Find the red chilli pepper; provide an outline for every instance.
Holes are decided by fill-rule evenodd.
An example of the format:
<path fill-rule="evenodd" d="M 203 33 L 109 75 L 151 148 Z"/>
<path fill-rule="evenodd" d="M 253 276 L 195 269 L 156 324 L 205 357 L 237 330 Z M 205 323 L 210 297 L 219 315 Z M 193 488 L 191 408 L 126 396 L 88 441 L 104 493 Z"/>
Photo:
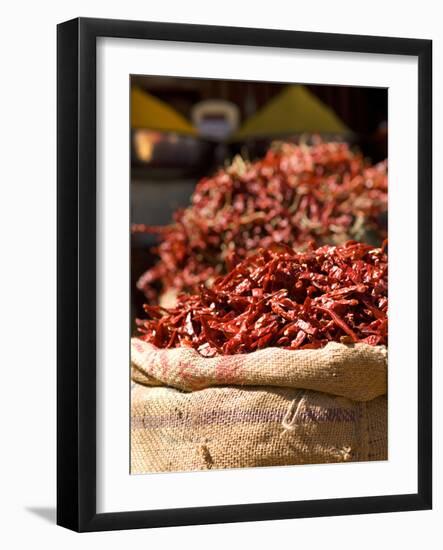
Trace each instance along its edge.
<path fill-rule="evenodd" d="M 340 247 L 326 246 L 305 252 L 298 252 L 282 246 L 262 250 L 244 260 L 225 276 L 216 278 L 209 289 L 202 285 L 196 295 L 180 294 L 176 308 L 169 309 L 148 305 L 145 310 L 151 319 L 137 321 L 141 338 L 159 347 L 191 346 L 204 355 L 246 353 L 267 347 L 280 347 L 288 349 L 313 349 L 325 346 L 329 342 L 362 342 L 372 345 L 387 344 L 388 309 L 387 288 L 388 267 L 386 251 L 353 241 L 349 241 Z M 313 280 L 322 281 L 322 285 L 312 286 Z"/>
<path fill-rule="evenodd" d="M 380 245 L 386 236 L 387 190 L 387 163 L 383 162 L 374 166 L 369 165 L 360 154 L 353 153 L 345 143 L 320 143 L 309 147 L 285 143 L 273 146 L 262 160 L 247 162 L 237 156 L 230 167 L 220 170 L 211 177 L 202 179 L 197 185 L 189 207 L 176 212 L 174 224 L 164 227 L 153 227 L 140 224 L 132 226 L 135 233 L 146 232 L 158 234 L 158 263 L 140 278 L 137 286 L 150 299 L 160 290 L 186 291 L 195 292 L 202 283 L 210 285 L 213 279 L 223 274 L 250 254 L 277 243 L 301 250 L 309 249 L 309 242 L 319 246 L 326 244 L 341 244 L 349 239 Z"/>

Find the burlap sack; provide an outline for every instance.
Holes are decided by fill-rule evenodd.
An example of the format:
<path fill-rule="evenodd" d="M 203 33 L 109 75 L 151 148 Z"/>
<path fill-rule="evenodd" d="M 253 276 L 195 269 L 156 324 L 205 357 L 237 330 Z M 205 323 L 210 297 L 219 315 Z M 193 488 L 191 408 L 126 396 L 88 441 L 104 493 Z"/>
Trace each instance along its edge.
<path fill-rule="evenodd" d="M 205 359 L 192 349 L 160 350 L 138 339 L 133 339 L 131 349 L 133 389 L 131 403 L 131 473 L 137 473 L 302 464 L 313 464 L 354 461 L 383 460 L 387 458 L 387 365 L 385 348 L 360 345 L 350 346 L 331 344 L 321 350 L 291 351 L 271 348 L 249 354 Z"/>

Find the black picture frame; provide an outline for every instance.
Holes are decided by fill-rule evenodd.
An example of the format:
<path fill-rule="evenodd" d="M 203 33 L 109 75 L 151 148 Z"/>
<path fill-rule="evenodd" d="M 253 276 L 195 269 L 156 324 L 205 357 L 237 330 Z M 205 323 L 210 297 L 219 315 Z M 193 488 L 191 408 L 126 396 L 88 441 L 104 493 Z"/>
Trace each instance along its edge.
<path fill-rule="evenodd" d="M 430 509 L 432 505 L 432 289 L 432 208 L 432 44 L 430 40 L 304 32 L 149 22 L 79 18 L 57 25 L 57 59 L 57 179 L 58 183 L 57 214 L 57 315 L 57 426 L 57 523 L 76 532 L 296 518 Z M 418 355 L 418 490 L 415 494 L 219 506 L 97 514 L 96 509 L 96 174 L 96 41 L 97 37 L 106 37 L 287 48 L 416 56 L 418 60 Z"/>

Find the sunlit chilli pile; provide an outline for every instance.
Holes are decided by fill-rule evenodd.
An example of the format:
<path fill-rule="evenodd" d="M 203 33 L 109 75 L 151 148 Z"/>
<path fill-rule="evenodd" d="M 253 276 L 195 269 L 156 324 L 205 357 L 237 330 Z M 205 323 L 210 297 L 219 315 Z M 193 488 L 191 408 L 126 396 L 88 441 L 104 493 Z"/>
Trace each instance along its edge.
<path fill-rule="evenodd" d="M 262 250 L 244 260 L 225 276 L 217 278 L 209 289 L 202 284 L 197 293 L 179 295 L 177 307 L 170 309 L 147 305 L 145 309 L 150 319 L 138 322 L 141 338 L 161 348 L 188 346 L 195 348 L 203 355 L 246 353 L 267 347 L 278 347 L 290 349 L 305 349 L 322 347 L 330 341 L 349 343 L 364 342 L 372 345 L 387 344 L 387 281 L 388 271 L 386 250 L 350 241 L 341 246 L 327 246 L 298 253 L 281 244 Z"/>
<path fill-rule="evenodd" d="M 197 185 L 189 207 L 176 213 L 174 223 L 166 227 L 133 226 L 133 231 L 159 233 L 160 241 L 158 248 L 159 261 L 139 279 L 138 284 L 150 301 L 155 303 L 160 286 L 160 291 L 196 291 L 201 283 L 209 283 L 252 252 L 279 243 L 302 250 L 311 241 L 317 246 L 325 244 L 339 244 L 349 239 L 380 244 L 386 236 L 387 190 L 387 163 L 383 162 L 374 166 L 368 165 L 360 154 L 352 152 L 345 143 L 321 143 L 313 146 L 285 144 L 274 145 L 263 159 L 255 162 L 245 162 L 238 156 L 229 168 L 220 170 L 212 177 L 202 179 Z"/>

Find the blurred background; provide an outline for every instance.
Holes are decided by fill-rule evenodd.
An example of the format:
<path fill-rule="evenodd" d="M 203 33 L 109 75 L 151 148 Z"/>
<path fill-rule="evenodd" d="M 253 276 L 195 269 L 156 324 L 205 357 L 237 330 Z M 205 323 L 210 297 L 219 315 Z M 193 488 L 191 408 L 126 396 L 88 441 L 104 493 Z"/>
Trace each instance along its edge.
<path fill-rule="evenodd" d="M 178 208 L 187 206 L 196 183 L 202 177 L 211 174 L 218 167 L 229 163 L 237 153 L 250 160 L 263 156 L 271 143 L 276 140 L 309 143 L 318 136 L 325 140 L 345 141 L 357 148 L 374 163 L 387 158 L 387 89 L 371 88 L 183 78 L 132 75 L 131 82 L 131 224 L 167 225 L 171 222 L 174 211 Z M 135 310 L 140 310 L 141 292 L 138 300 L 135 284 L 139 276 L 156 261 L 149 248 L 156 243 L 156 235 L 141 233 L 132 235 L 131 275 Z"/>
<path fill-rule="evenodd" d="M 251 159 L 263 156 L 271 141 L 277 139 L 296 142 L 313 134 L 319 134 L 325 139 L 343 139 L 356 146 L 375 163 L 387 157 L 387 93 L 386 89 L 338 86 L 300 85 L 272 83 L 143 76 L 131 77 L 131 143 L 132 223 L 166 224 L 170 222 L 172 212 L 176 207 L 186 205 L 196 181 L 230 160 L 237 152 Z"/>

